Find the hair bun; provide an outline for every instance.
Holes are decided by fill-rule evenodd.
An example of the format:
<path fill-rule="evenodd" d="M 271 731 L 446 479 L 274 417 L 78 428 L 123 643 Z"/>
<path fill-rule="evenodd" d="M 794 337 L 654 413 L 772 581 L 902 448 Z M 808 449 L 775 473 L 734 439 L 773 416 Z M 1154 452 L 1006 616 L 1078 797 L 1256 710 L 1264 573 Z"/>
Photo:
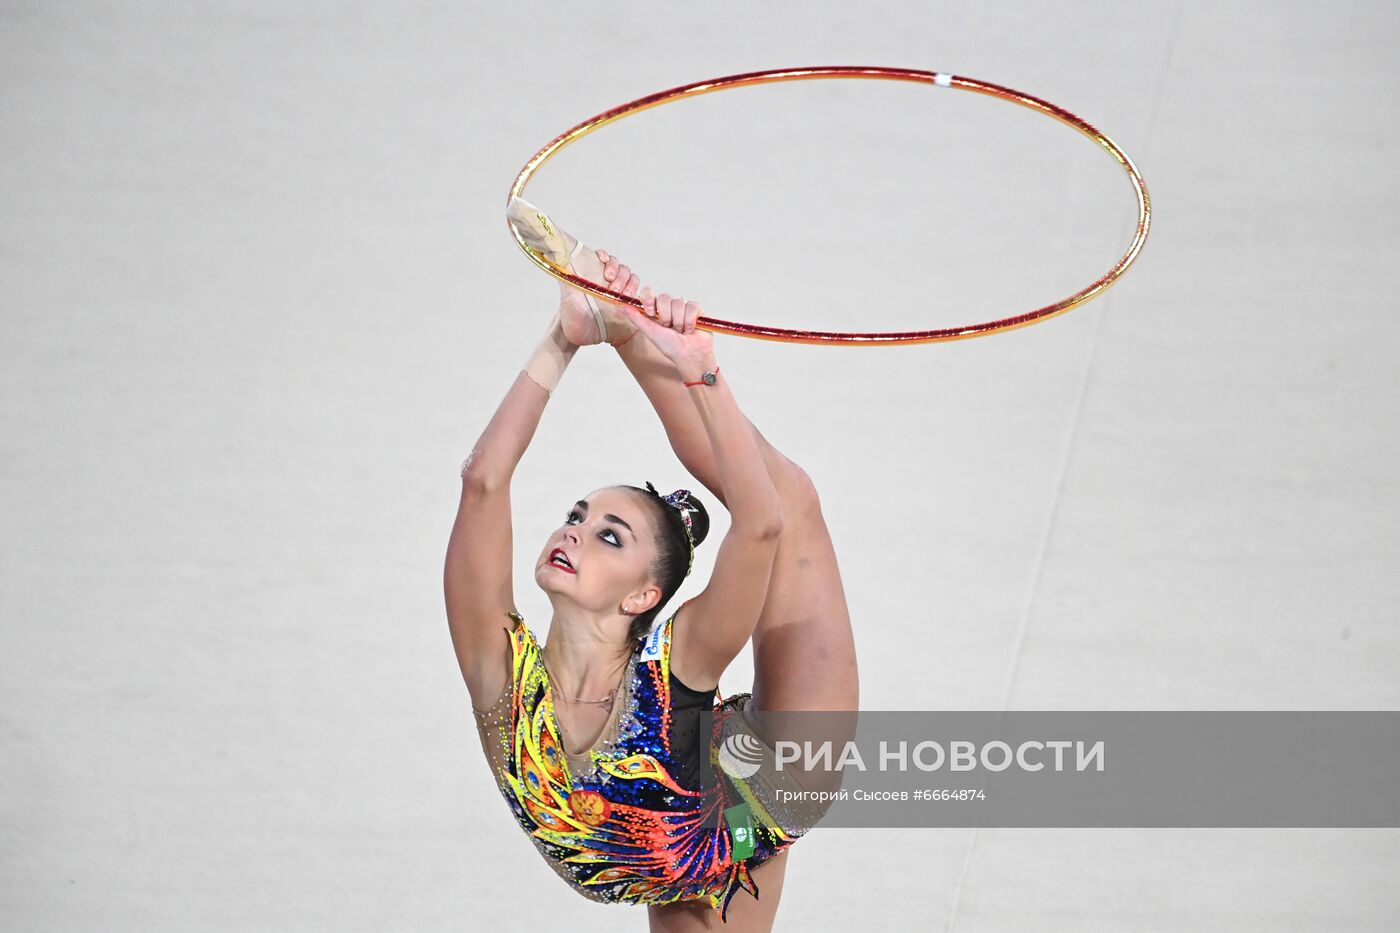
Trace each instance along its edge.
<path fill-rule="evenodd" d="M 708 512 L 701 501 L 689 489 L 679 488 L 664 497 L 650 481 L 645 481 L 645 490 L 669 507 L 686 514 L 690 520 L 690 536 L 696 548 L 707 538 L 710 524 Z"/>
<path fill-rule="evenodd" d="M 708 513 L 703 504 L 694 494 L 687 491 L 682 498 L 683 505 L 690 513 L 691 535 L 696 548 L 707 538 L 710 523 Z"/>

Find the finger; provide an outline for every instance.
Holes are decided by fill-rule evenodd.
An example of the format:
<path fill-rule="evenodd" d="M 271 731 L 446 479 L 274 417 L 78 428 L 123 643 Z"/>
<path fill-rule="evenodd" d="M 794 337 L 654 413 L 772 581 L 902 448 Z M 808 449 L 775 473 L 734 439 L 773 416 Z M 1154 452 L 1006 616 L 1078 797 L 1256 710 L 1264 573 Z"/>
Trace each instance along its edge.
<path fill-rule="evenodd" d="M 620 292 L 629 297 L 635 296 L 638 290 L 640 284 L 639 277 L 633 272 L 630 276 L 625 286 Z"/>
<path fill-rule="evenodd" d="M 661 327 L 657 320 L 658 315 L 656 297 L 649 288 L 644 290 L 642 298 L 644 306 L 642 312 L 635 317 L 633 322 L 649 340 L 654 340 Z"/>
<path fill-rule="evenodd" d="M 611 257 L 606 262 L 604 268 L 604 279 L 610 283 L 617 274 L 619 264 L 616 259 Z"/>
<path fill-rule="evenodd" d="M 594 251 L 600 262 L 605 263 L 609 260 L 609 255 L 606 251 L 599 249 Z"/>
<path fill-rule="evenodd" d="M 672 320 L 672 300 L 668 293 L 662 293 L 658 298 L 656 303 L 657 317 L 657 322 L 663 326 L 670 327 Z"/>
<path fill-rule="evenodd" d="M 684 330 L 685 320 L 685 300 L 679 297 L 675 297 L 671 299 L 671 326 L 679 332 Z"/>
<path fill-rule="evenodd" d="M 700 314 L 700 307 L 697 302 L 691 301 L 687 301 L 685 305 L 685 325 L 684 332 L 691 333 L 695 332 L 696 322 Z"/>
<path fill-rule="evenodd" d="M 620 291 L 632 275 L 630 268 L 625 265 L 619 264 L 617 271 L 611 285 L 615 291 Z"/>

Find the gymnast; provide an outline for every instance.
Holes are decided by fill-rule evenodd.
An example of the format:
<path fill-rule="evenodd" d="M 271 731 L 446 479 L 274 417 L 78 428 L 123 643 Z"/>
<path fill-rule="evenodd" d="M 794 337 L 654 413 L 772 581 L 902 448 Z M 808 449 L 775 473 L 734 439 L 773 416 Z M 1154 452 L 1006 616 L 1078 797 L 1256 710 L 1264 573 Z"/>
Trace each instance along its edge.
<path fill-rule="evenodd" d="M 772 930 L 791 846 L 821 814 L 783 808 L 772 795 L 776 774 L 765 768 L 752 781 L 717 767 L 716 740 L 744 729 L 772 745 L 772 735 L 753 722 L 754 711 L 856 710 L 858 678 L 851 624 L 835 553 L 812 480 L 804 470 L 773 447 L 740 410 L 727 369 L 721 370 L 697 303 L 641 287 L 637 274 L 604 251 L 587 249 L 540 214 L 517 211 L 516 219 L 562 267 L 641 303 L 644 309 L 610 303 L 560 280 L 560 307 L 462 465 L 460 502 L 445 555 L 444 588 L 450 634 L 491 772 L 515 819 L 550 866 L 571 888 L 594 901 L 646 906 L 652 931 Z M 553 607 L 546 643 L 539 642 L 516 608 L 512 579 L 511 478 L 569 361 L 581 346 L 607 344 L 617 353 L 654 408 L 681 463 L 730 513 L 729 529 L 720 543 L 708 585 L 663 619 L 659 615 L 687 577 L 710 525 L 706 507 L 685 488 L 663 496 L 652 484 L 602 486 L 583 496 L 561 495 L 562 522 L 545 540 L 534 563 L 534 577 Z M 752 638 L 753 691 L 720 699 L 720 675 Z M 600 403 L 589 452 L 624 447 L 630 431 Z M 726 822 L 732 808 L 753 814 L 752 824 Z"/>

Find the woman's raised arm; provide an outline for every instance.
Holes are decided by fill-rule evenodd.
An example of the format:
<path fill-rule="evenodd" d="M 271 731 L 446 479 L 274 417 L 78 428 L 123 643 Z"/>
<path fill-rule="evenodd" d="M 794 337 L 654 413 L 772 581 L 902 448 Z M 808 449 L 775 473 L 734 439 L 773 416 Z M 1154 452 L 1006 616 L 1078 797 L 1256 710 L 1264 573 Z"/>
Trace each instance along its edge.
<path fill-rule="evenodd" d="M 687 602 L 673 632 L 673 649 L 684 655 L 688 675 L 702 682 L 688 684 L 697 690 L 717 686 L 720 675 L 751 637 L 766 598 L 768 584 L 782 526 L 781 503 L 753 429 L 740 410 L 726 376 L 718 371 L 709 334 L 693 327 L 701 311 L 696 303 L 664 295 L 653 301 L 648 289 L 642 292 L 643 303 L 656 319 L 638 316 L 637 326 L 673 364 L 689 391 L 708 435 L 731 526 L 720 546 L 710 581 L 703 592 Z"/>
<path fill-rule="evenodd" d="M 506 626 L 506 613 L 515 610 L 512 579 L 511 477 L 534 435 L 550 396 L 577 348 L 566 339 L 556 313 L 547 332 L 504 397 L 461 468 L 461 498 L 447 547 L 444 571 L 446 608 L 455 654 L 476 708 L 489 709 L 506 685 L 508 673 L 503 657 L 509 646 L 499 634 Z"/>

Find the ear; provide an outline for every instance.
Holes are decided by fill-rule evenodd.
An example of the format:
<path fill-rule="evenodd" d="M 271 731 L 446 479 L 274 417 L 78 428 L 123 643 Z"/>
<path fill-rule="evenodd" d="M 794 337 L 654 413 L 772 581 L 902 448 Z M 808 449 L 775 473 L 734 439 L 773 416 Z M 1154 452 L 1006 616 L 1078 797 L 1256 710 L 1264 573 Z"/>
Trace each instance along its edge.
<path fill-rule="evenodd" d="M 639 615 L 658 605 L 662 595 L 660 590 L 655 584 L 650 584 L 629 594 L 624 600 L 622 605 L 633 615 Z"/>

